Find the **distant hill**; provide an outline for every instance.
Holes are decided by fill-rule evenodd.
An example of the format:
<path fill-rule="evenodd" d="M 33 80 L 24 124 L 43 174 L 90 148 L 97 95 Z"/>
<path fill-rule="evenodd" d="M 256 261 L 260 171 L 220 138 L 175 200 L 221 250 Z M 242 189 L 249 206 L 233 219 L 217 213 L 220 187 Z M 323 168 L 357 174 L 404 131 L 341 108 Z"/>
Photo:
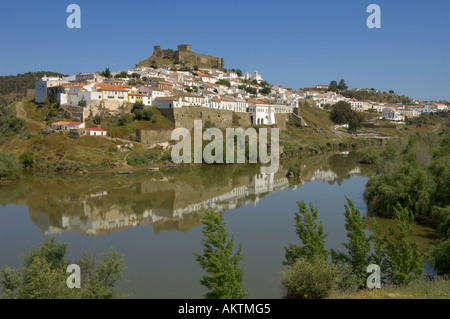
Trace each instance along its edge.
<path fill-rule="evenodd" d="M 11 103 L 18 99 L 26 98 L 27 89 L 34 89 L 34 84 L 37 80 L 45 75 L 50 76 L 66 76 L 66 75 L 59 73 L 47 71 L 40 71 L 38 72 L 29 72 L 22 74 L 13 75 L 5 76 L 0 76 L 0 105 L 6 105 Z"/>
<path fill-rule="evenodd" d="M 412 102 L 410 98 L 406 96 L 402 95 L 402 96 L 385 92 L 373 92 L 363 90 L 359 91 L 345 91 L 341 93 L 344 97 L 357 99 L 362 101 L 365 100 L 369 100 L 380 103 L 389 103 L 394 104 L 396 103 L 411 104 Z"/>

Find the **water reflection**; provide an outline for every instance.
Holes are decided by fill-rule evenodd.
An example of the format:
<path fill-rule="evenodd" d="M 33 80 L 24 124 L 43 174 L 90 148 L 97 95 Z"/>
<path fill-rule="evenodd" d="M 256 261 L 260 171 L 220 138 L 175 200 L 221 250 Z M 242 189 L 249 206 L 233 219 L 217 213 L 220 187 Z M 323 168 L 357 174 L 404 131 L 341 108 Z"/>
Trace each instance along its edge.
<path fill-rule="evenodd" d="M 331 184 L 336 182 L 340 185 L 343 180 L 355 175 L 366 176 L 373 174 L 372 166 L 358 164 L 358 155 L 355 151 L 289 159 L 276 174 L 260 174 L 257 165 L 231 165 L 168 169 L 155 172 L 140 172 L 133 175 L 93 174 L 86 176 L 74 176 L 35 174 L 17 183 L 0 186 L 0 202 L 4 205 L 11 203 L 27 205 L 31 220 L 45 233 L 52 234 L 70 231 L 92 235 L 98 235 L 122 230 L 139 225 L 151 225 L 156 233 L 166 230 L 188 231 L 201 224 L 203 213 L 202 208 L 207 205 L 220 212 L 236 209 L 242 205 L 257 206 L 260 199 L 270 193 L 281 191 L 287 187 L 296 188 L 309 181 L 322 180 Z M 293 180 L 286 179 L 287 167 L 297 167 L 300 171 L 300 178 Z"/>

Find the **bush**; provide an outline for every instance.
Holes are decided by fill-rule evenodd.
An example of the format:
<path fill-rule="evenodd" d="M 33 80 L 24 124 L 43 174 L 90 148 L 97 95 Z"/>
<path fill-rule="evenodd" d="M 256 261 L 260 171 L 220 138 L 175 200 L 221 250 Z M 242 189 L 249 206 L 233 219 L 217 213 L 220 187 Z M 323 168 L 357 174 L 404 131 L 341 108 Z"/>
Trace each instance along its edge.
<path fill-rule="evenodd" d="M 5 137 L 12 136 L 17 134 L 21 131 L 25 124 L 23 120 L 18 118 L 12 113 L 11 109 L 4 107 L 0 107 L 0 135 L 1 137 Z"/>
<path fill-rule="evenodd" d="M 289 266 L 287 270 L 281 273 L 281 283 L 285 293 L 285 297 L 289 299 L 316 299 L 325 298 L 329 296 L 331 292 L 337 284 L 340 277 L 339 269 L 321 258 L 318 258 L 312 261 L 307 261 L 306 259 L 300 258 L 291 266 Z"/>
<path fill-rule="evenodd" d="M 160 155 L 158 151 L 154 149 L 148 149 L 150 150 L 143 151 L 139 151 L 133 154 L 130 154 L 127 158 L 127 162 L 128 164 L 133 166 L 137 166 L 150 163 L 150 162 L 154 162 L 158 160 Z"/>
<path fill-rule="evenodd" d="M 0 179 L 3 180 L 11 180 L 16 179 L 21 175 L 22 171 L 22 165 L 17 159 L 15 155 L 6 151 L 2 150 L 0 150 Z"/>
<path fill-rule="evenodd" d="M 44 243 L 40 246 L 34 249 L 24 257 L 24 266 L 18 270 L 14 270 L 8 267 L 0 268 L 0 286 L 1 290 L 0 299 L 105 299 L 110 299 L 124 297 L 115 287 L 116 282 L 120 280 L 122 276 L 122 270 L 126 268 L 122 265 L 122 257 L 111 249 L 108 256 L 103 255 L 101 260 L 98 260 L 85 254 L 82 259 L 75 263 L 81 267 L 81 288 L 77 289 L 68 289 L 66 282 L 69 275 L 66 271 L 67 267 L 71 262 L 65 258 L 67 245 L 63 243 L 57 243 L 54 237 L 46 237 Z"/>
<path fill-rule="evenodd" d="M 432 248 L 431 252 L 431 256 L 433 260 L 433 265 L 436 271 L 439 275 L 446 274 L 450 274 L 450 239 L 449 239 Z"/>
<path fill-rule="evenodd" d="M 360 157 L 359 162 L 362 163 L 370 164 L 374 164 L 378 163 L 381 159 L 381 151 L 377 149 L 370 148 L 363 151 Z"/>
<path fill-rule="evenodd" d="M 100 115 L 98 114 L 94 116 L 93 122 L 96 124 L 101 124 L 102 120 L 103 122 L 103 117 Z"/>
<path fill-rule="evenodd" d="M 34 152 L 30 150 L 27 150 L 22 153 L 19 158 L 20 161 L 24 167 L 32 167 L 36 162 L 36 158 Z"/>

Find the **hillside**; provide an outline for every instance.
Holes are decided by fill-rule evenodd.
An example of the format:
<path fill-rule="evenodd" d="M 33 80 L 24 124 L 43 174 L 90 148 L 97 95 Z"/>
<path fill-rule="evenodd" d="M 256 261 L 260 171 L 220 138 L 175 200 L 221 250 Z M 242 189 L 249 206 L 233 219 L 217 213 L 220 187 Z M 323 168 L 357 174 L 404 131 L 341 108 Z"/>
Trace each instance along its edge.
<path fill-rule="evenodd" d="M 27 93 L 27 89 L 34 89 L 34 85 L 37 80 L 45 75 L 48 76 L 66 76 L 66 75 L 54 72 L 46 71 L 40 71 L 38 72 L 29 72 L 22 74 L 13 75 L 5 76 L 0 76 L 0 105 L 7 105 L 15 101 L 26 97 Z"/>

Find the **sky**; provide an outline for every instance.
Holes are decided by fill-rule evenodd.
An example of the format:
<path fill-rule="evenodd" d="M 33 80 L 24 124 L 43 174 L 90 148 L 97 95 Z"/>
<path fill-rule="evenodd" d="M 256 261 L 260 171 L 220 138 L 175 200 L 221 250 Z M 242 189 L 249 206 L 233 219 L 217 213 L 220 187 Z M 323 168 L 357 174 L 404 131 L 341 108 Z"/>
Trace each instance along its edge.
<path fill-rule="evenodd" d="M 271 0 L 226 0 L 222 1 L 206 0 L 172 1 L 132 0 L 127 1 L 103 0 L 26 0 L 4 1 L 0 5 L 0 75 L 12 75 L 33 71 L 52 71 L 67 74 L 102 71 L 107 67 L 112 71 L 125 70 L 151 56 L 155 45 L 176 50 L 178 44 L 192 44 L 194 52 L 225 58 L 225 67 L 251 72 L 257 70 L 267 82 L 295 89 L 330 83 L 330 81 L 344 79 L 350 88 L 375 88 L 382 91 L 394 90 L 397 94 L 428 100 L 450 100 L 450 1 L 446 0 L 321 0 Z M 66 22 L 71 13 L 65 12 L 71 3 L 81 7 L 81 28 L 68 28 Z M 366 11 L 370 3 L 380 6 L 381 28 L 368 28 L 366 21 L 371 14 Z"/>

